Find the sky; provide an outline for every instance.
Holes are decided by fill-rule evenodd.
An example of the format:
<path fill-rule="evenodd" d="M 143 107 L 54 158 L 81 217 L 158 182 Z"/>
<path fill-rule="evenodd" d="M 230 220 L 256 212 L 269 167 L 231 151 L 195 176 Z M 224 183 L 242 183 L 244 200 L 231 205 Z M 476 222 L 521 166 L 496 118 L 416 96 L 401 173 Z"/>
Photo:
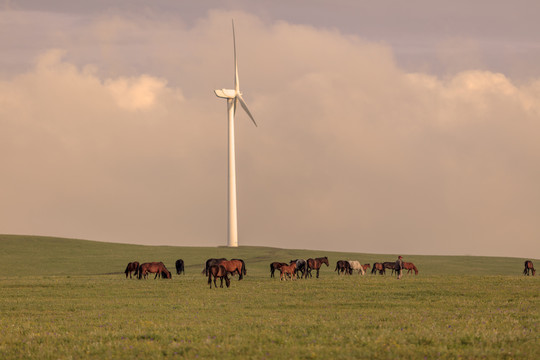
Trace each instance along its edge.
<path fill-rule="evenodd" d="M 540 259 L 540 30 L 538 1 L 457 1 L 446 3 L 423 0 L 400 1 L 296 0 L 267 2 L 250 0 L 185 2 L 169 0 L 94 1 L 90 2 L 24 0 L 0 2 L 0 233 L 57 236 L 119 243 L 186 246 L 218 246 L 227 244 L 227 103 L 214 95 L 213 90 L 234 87 L 234 73 L 231 20 L 235 22 L 239 75 L 243 96 L 259 126 L 255 127 L 241 109 L 236 116 L 239 245 L 392 254 L 505 256 Z"/>

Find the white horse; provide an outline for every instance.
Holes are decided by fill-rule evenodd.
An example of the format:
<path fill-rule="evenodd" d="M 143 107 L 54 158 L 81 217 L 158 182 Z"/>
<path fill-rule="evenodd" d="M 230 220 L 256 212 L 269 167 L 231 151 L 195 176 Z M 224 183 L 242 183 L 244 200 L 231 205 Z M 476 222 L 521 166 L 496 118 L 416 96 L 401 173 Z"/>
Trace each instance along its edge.
<path fill-rule="evenodd" d="M 363 268 L 361 263 L 358 261 L 352 260 L 347 261 L 349 262 L 351 268 L 351 272 L 357 270 L 358 270 L 358 274 L 366 275 L 365 274 L 365 272 Z"/>

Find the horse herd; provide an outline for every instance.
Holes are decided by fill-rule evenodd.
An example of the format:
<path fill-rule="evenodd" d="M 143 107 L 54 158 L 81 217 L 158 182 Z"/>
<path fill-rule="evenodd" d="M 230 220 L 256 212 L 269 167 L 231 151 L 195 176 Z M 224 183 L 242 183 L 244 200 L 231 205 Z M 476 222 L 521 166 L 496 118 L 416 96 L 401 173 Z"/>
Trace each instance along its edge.
<path fill-rule="evenodd" d="M 316 270 L 316 277 L 319 278 L 319 271 L 322 265 L 330 266 L 327 256 L 316 258 L 290 260 L 289 263 L 279 262 L 272 262 L 270 265 L 270 277 L 274 277 L 276 269 L 280 271 L 280 280 L 312 277 L 312 270 Z M 220 278 L 220 287 L 223 287 L 223 280 L 228 288 L 230 285 L 229 275 L 233 276 L 238 274 L 241 281 L 247 273 L 246 266 L 244 260 L 240 259 L 210 258 L 205 263 L 205 267 L 202 271 L 208 278 L 208 285 L 212 288 L 212 277 L 213 279 L 214 287 L 217 287 L 216 280 Z M 141 264 L 137 261 L 128 263 L 125 271 L 126 279 L 134 274 L 139 279 L 146 279 L 149 273 L 155 274 L 154 279 L 159 278 L 172 279 L 170 271 L 166 268 L 163 262 L 151 262 Z M 338 271 L 338 275 L 352 275 L 355 271 L 359 274 L 365 275 L 371 264 L 362 264 L 358 261 L 354 260 L 338 260 L 334 271 Z M 376 274 L 378 270 L 380 275 L 384 275 L 388 269 L 396 271 L 396 262 L 375 262 L 372 267 L 371 274 Z M 524 266 L 523 274 L 526 275 L 532 274 L 534 277 L 535 271 L 532 261 L 526 260 Z M 418 270 L 414 264 L 409 262 L 403 262 L 403 269 L 407 270 L 407 274 L 413 271 L 418 276 Z M 178 275 L 185 273 L 183 259 L 178 259 L 175 263 L 176 271 Z"/>

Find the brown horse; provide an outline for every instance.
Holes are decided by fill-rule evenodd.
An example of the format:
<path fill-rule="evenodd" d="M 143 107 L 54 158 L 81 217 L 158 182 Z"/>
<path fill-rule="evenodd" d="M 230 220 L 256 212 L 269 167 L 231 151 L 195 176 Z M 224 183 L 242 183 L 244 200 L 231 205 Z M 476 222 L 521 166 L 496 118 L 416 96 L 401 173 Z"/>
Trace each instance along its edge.
<path fill-rule="evenodd" d="M 383 264 L 382 264 L 385 269 L 391 269 L 392 271 L 392 275 L 395 270 L 396 263 L 394 262 L 383 262 Z"/>
<path fill-rule="evenodd" d="M 322 265 L 322 264 L 326 264 L 327 268 L 329 266 L 329 262 L 327 257 L 325 257 L 327 256 L 323 257 L 315 258 L 316 259 L 309 258 L 307 261 L 307 271 L 306 278 L 308 274 L 311 278 L 311 269 L 316 270 L 316 278 L 319 278 L 319 271 Z"/>
<path fill-rule="evenodd" d="M 292 280 L 296 278 L 296 262 L 292 261 L 290 265 L 285 265 L 280 268 L 280 280 L 283 280 L 284 276 L 286 281 L 287 280 L 287 276 L 290 276 Z"/>
<path fill-rule="evenodd" d="M 239 280 L 242 280 L 244 275 L 247 273 L 244 261 L 240 259 L 234 259 L 227 261 L 228 260 L 223 260 L 218 263 L 218 265 L 222 265 L 227 271 L 229 273 L 234 276 L 235 272 L 239 274 Z"/>
<path fill-rule="evenodd" d="M 376 273 L 378 270 L 380 275 L 386 274 L 385 273 L 385 269 L 382 263 L 376 262 L 375 264 L 374 262 L 372 269 L 371 274 L 376 274 Z"/>
<path fill-rule="evenodd" d="M 524 264 L 524 267 L 523 274 L 529 276 L 529 275 L 532 271 L 532 276 L 536 275 L 535 274 L 535 270 L 532 261 L 528 260 L 526 260 Z"/>
<path fill-rule="evenodd" d="M 336 264 L 335 272 L 336 271 L 338 271 L 338 275 L 344 274 L 348 274 L 350 275 L 352 273 L 349 262 L 345 260 L 338 260 Z"/>
<path fill-rule="evenodd" d="M 129 277 L 132 278 L 132 273 L 134 273 L 136 277 L 137 276 L 139 265 L 140 265 L 139 262 L 129 262 L 125 270 L 126 280 L 128 276 L 129 273 Z"/>
<path fill-rule="evenodd" d="M 287 265 L 286 263 L 278 262 L 272 262 L 270 265 L 270 277 L 273 278 L 274 276 L 275 270 L 279 270 L 282 266 Z"/>
<path fill-rule="evenodd" d="M 363 264 L 362 267 L 364 271 L 368 271 L 366 270 L 370 268 L 370 264 L 369 263 L 367 264 Z"/>
<path fill-rule="evenodd" d="M 155 280 L 159 276 L 163 278 L 164 277 L 168 279 L 172 279 L 171 273 L 167 269 L 163 263 L 164 262 L 153 262 L 149 263 L 144 263 L 139 266 L 138 278 L 142 280 L 143 276 L 146 280 L 148 273 L 154 273 L 156 274 L 154 278 Z"/>
<path fill-rule="evenodd" d="M 414 271 L 416 276 L 417 274 L 418 276 L 418 270 L 414 264 L 412 263 L 407 262 L 403 262 L 403 268 L 407 270 L 408 270 L 407 273 L 408 274 L 412 271 Z"/>
<path fill-rule="evenodd" d="M 225 258 L 208 258 L 205 264 L 205 270 L 204 268 L 202 272 L 205 273 L 205 276 L 208 276 L 208 273 L 210 266 L 219 264 L 222 261 L 227 259 Z"/>
<path fill-rule="evenodd" d="M 223 288 L 223 280 L 225 279 L 226 284 L 227 288 L 230 286 L 230 280 L 228 277 L 228 272 L 226 268 L 222 265 L 211 265 L 208 270 L 209 275 L 208 276 L 208 283 L 211 289 L 211 283 L 212 275 L 214 278 L 214 287 L 217 287 L 216 280 L 218 278 L 220 278 L 220 287 Z"/>

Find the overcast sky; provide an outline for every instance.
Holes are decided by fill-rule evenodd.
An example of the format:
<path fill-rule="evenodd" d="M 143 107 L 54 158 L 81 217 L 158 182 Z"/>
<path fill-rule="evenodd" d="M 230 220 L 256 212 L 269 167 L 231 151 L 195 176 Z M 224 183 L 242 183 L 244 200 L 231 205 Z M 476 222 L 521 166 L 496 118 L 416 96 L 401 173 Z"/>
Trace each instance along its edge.
<path fill-rule="evenodd" d="M 234 86 L 231 18 L 235 21 L 240 79 L 244 97 L 259 125 L 257 129 L 240 109 L 237 113 L 237 171 L 240 245 L 398 254 L 484 255 L 540 258 L 540 1 L 326 1 L 109 1 L 0 1 L 0 233 L 58 236 L 113 242 L 158 245 L 203 246 L 227 244 L 227 102 L 216 97 L 212 90 Z"/>

